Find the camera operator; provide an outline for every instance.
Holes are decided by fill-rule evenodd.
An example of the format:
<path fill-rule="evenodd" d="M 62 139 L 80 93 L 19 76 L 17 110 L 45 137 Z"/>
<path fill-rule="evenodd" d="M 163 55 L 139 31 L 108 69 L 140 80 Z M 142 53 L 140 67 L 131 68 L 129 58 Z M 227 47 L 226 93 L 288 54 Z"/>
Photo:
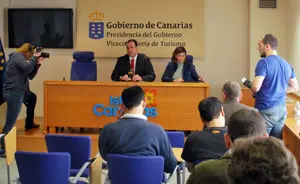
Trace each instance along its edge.
<path fill-rule="evenodd" d="M 33 99 L 29 90 L 29 79 L 32 79 L 35 75 L 39 67 L 39 65 L 44 59 L 41 55 L 40 51 L 36 52 L 35 47 L 29 44 L 30 43 L 25 43 L 19 48 L 14 52 L 9 55 L 9 59 L 7 63 L 4 81 L 3 88 L 3 96 L 7 103 L 7 107 L 6 120 L 2 133 L 7 134 L 14 126 L 21 109 L 23 101 L 25 96 L 27 97 L 26 102 L 29 108 L 28 104 L 34 104 L 28 99 Z M 3 146 L 3 138 L 1 141 L 2 148 Z"/>

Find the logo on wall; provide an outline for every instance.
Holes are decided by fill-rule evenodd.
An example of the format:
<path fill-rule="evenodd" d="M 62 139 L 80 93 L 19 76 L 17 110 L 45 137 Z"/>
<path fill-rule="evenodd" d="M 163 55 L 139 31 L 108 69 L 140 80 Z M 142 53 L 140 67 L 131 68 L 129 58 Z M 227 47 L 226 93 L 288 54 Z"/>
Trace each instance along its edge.
<path fill-rule="evenodd" d="M 89 38 L 94 39 L 102 39 L 104 36 L 104 21 L 103 23 L 104 18 L 104 14 L 98 11 L 96 11 L 89 14 L 89 21 L 90 19 L 89 26 Z"/>

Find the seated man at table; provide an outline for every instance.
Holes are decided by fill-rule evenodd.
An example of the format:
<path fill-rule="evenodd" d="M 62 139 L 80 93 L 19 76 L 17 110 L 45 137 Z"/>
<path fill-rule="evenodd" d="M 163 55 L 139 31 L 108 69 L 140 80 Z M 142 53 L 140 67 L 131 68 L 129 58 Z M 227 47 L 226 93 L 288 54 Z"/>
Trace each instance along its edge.
<path fill-rule="evenodd" d="M 202 121 L 205 125 L 205 127 L 202 131 L 194 133 L 188 136 L 184 146 L 181 158 L 187 161 L 187 169 L 191 172 L 194 166 L 199 162 L 210 159 L 216 159 L 221 157 L 227 150 L 224 140 L 224 134 L 226 133 L 224 112 L 223 110 L 221 101 L 215 97 L 210 97 L 205 99 L 200 102 L 198 108 Z"/>
<path fill-rule="evenodd" d="M 108 124 L 104 127 L 100 135 L 99 142 L 99 147 L 100 153 L 103 159 L 107 161 L 107 154 L 112 153 L 119 154 L 123 154 L 135 156 L 160 156 L 164 157 L 164 171 L 171 174 L 177 165 L 177 161 L 174 155 L 168 138 L 166 133 L 163 128 L 159 125 L 154 124 L 147 121 L 147 117 L 143 115 L 144 109 L 147 103 L 146 101 L 144 92 L 142 88 L 138 86 L 134 86 L 123 90 L 122 95 L 122 99 L 123 103 L 121 108 L 121 112 L 119 116 L 119 120 L 117 122 Z"/>
<path fill-rule="evenodd" d="M 224 100 L 223 107 L 225 114 L 225 123 L 227 127 L 228 123 L 228 122 L 231 115 L 238 110 L 246 108 L 246 109 L 253 110 L 258 112 L 258 110 L 252 107 L 250 107 L 240 103 L 241 98 L 242 100 L 243 95 L 241 91 L 241 88 L 239 83 L 235 81 L 230 81 L 226 83 L 225 83 L 222 89 L 223 97 Z"/>
<path fill-rule="evenodd" d="M 268 134 L 266 132 L 266 127 L 265 122 L 261 115 L 257 111 L 245 109 L 242 109 L 232 114 L 230 118 L 228 125 L 228 133 L 225 134 L 225 141 L 227 148 L 231 148 L 231 146 L 234 146 L 234 141 L 239 138 L 264 137 L 268 137 Z M 189 178 L 188 179 L 187 184 L 197 184 L 201 183 L 210 184 L 228 184 L 227 171 L 228 166 L 231 158 L 231 151 L 229 150 L 222 158 L 218 159 L 205 161 L 197 165 L 193 170 Z"/>
<path fill-rule="evenodd" d="M 144 81 L 151 82 L 155 80 L 155 75 L 153 67 L 149 57 L 148 57 L 144 54 L 142 54 L 138 53 L 138 48 L 137 50 L 138 45 L 137 41 L 133 39 L 126 41 L 126 44 L 127 54 L 123 56 L 118 58 L 117 62 L 111 76 L 112 81 L 135 81 L 133 82 Z"/>

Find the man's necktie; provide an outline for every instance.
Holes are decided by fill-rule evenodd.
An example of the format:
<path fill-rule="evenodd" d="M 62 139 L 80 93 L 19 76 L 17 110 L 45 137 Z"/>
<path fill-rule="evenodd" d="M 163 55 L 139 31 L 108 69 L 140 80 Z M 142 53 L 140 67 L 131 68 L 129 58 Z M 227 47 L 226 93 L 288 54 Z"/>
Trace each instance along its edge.
<path fill-rule="evenodd" d="M 134 72 L 134 61 L 136 60 L 132 59 L 131 60 L 130 67 Z"/>

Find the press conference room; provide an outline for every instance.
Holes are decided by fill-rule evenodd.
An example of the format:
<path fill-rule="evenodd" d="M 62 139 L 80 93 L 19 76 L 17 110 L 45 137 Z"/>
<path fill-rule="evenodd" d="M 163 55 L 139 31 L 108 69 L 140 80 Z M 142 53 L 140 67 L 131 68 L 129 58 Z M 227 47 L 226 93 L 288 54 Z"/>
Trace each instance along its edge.
<path fill-rule="evenodd" d="M 195 0 L 183 1 L 175 0 L 129 1 L 111 0 L 0 0 L 0 173 L 0 183 L 45 184 L 89 183 L 94 184 L 149 184 L 168 183 L 187 184 L 210 183 L 214 184 L 279 183 L 299 184 L 300 145 L 300 96 L 297 78 L 300 74 L 299 52 L 300 0 Z"/>

